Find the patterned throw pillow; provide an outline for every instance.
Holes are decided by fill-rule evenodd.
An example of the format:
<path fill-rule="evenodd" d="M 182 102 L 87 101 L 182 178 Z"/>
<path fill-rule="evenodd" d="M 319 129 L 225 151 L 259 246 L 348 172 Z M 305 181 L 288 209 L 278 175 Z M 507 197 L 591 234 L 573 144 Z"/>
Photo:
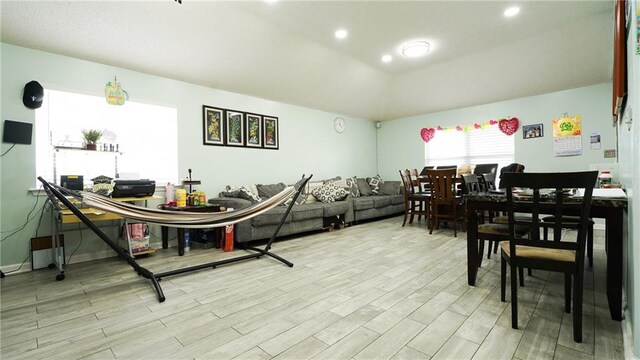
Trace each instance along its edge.
<path fill-rule="evenodd" d="M 373 177 L 367 177 L 366 179 L 368 184 L 369 184 L 372 193 L 377 195 L 379 194 L 380 186 L 381 186 L 383 182 L 380 176 L 381 175 L 377 175 Z"/>
<path fill-rule="evenodd" d="M 328 182 L 322 186 L 313 190 L 312 193 L 316 198 L 322 202 L 327 203 L 335 202 L 344 198 L 348 195 L 347 191 L 339 186 L 333 182 Z"/>
<path fill-rule="evenodd" d="M 244 186 L 232 188 L 231 186 L 227 185 L 225 191 L 219 194 L 222 196 L 241 198 L 248 200 L 252 202 L 261 202 L 262 200 L 258 195 L 253 193 L 249 188 Z"/>
<path fill-rule="evenodd" d="M 348 188 L 349 193 L 354 197 L 358 197 L 361 196 L 358 186 L 357 180 L 356 177 L 351 177 L 353 178 L 348 178 L 345 180 Z"/>
<path fill-rule="evenodd" d="M 307 201 L 308 184 L 307 183 L 307 187 L 302 190 L 295 203 L 295 205 L 301 205 L 306 203 Z M 293 195 L 283 203 L 280 205 L 285 206 L 289 206 L 293 199 Z"/>
<path fill-rule="evenodd" d="M 318 202 L 316 198 L 313 194 L 314 190 L 323 186 L 323 184 L 320 180 L 316 182 L 308 182 L 307 185 L 305 192 L 307 196 L 306 201 L 306 203 L 311 203 Z"/>

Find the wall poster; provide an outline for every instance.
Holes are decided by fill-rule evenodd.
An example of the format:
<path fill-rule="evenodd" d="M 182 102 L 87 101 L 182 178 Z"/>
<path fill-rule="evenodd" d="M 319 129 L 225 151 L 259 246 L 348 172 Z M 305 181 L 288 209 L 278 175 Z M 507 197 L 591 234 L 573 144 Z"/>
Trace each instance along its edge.
<path fill-rule="evenodd" d="M 570 116 L 566 114 L 559 118 L 552 119 L 553 138 L 554 156 L 573 156 L 582 154 L 581 117 L 580 115 L 574 115 Z"/>

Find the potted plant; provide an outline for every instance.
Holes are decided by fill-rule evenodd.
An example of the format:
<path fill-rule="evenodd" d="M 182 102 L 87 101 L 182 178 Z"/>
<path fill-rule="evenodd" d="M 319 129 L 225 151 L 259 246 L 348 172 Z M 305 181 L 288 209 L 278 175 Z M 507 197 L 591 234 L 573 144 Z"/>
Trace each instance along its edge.
<path fill-rule="evenodd" d="M 86 143 L 86 149 L 89 150 L 96 150 L 97 146 L 96 147 L 96 142 L 99 140 L 102 135 L 102 132 L 98 130 L 92 129 L 89 130 L 83 129 L 82 132 L 84 139 Z"/>

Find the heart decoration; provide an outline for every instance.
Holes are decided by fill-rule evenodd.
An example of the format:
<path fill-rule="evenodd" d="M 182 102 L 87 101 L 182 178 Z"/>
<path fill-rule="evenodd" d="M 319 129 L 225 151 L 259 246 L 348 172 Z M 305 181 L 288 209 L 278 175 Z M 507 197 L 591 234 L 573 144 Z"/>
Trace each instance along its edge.
<path fill-rule="evenodd" d="M 498 123 L 499 122 L 495 120 L 491 120 L 489 121 L 490 125 L 494 125 Z"/>
<path fill-rule="evenodd" d="M 456 126 L 456 130 L 458 131 L 462 131 L 464 129 L 460 126 Z"/>
<path fill-rule="evenodd" d="M 422 128 L 420 133 L 422 138 L 425 143 L 427 143 L 431 140 L 432 140 L 435 135 L 435 129 L 433 128 Z"/>
<path fill-rule="evenodd" d="M 441 126 L 437 126 L 437 130 L 439 131 L 443 131 L 444 130 Z"/>
<path fill-rule="evenodd" d="M 482 126 L 476 123 L 474 125 L 475 130 L 476 129 L 480 129 L 481 127 Z"/>
<path fill-rule="evenodd" d="M 507 119 L 503 119 L 498 122 L 499 129 L 505 134 L 507 135 L 511 135 L 515 133 L 518 129 L 519 125 L 519 121 L 517 118 L 513 117 L 514 118 Z"/>

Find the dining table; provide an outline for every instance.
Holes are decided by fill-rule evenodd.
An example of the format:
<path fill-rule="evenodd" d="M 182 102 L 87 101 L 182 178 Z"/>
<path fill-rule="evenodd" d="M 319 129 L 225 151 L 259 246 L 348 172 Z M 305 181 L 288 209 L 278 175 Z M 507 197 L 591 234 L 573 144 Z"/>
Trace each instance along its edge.
<path fill-rule="evenodd" d="M 602 191 L 595 191 L 605 189 L 595 189 L 592 199 L 590 215 L 593 218 L 600 218 L 605 220 L 606 283 L 606 290 L 611 319 L 621 321 L 623 314 L 622 301 L 623 250 L 626 240 L 626 219 L 627 199 L 620 188 L 614 197 L 610 192 Z M 506 211 L 507 205 L 507 197 L 503 190 L 465 194 L 467 229 L 467 266 L 468 282 L 469 286 L 475 286 L 479 264 L 479 258 L 483 254 L 479 254 L 478 229 L 478 212 L 485 211 Z M 553 214 L 554 203 L 549 201 L 541 209 L 542 214 Z M 574 198 L 579 202 L 579 197 Z"/>

